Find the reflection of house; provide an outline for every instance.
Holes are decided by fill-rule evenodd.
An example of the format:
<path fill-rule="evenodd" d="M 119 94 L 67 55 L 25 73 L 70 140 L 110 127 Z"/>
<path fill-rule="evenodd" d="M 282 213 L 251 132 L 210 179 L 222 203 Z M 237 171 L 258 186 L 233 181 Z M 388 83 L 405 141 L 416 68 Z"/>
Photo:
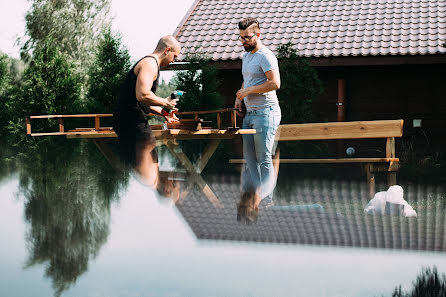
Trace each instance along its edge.
<path fill-rule="evenodd" d="M 239 197 L 239 179 L 220 176 L 216 176 L 210 185 L 224 206 L 223 208 L 214 208 L 202 193 L 196 189 L 189 194 L 182 203 L 177 205 L 182 215 L 198 239 L 280 243 L 305 245 L 346 246 L 358 248 L 377 248 L 440 251 L 446 251 L 446 245 L 444 227 L 445 219 L 442 208 L 433 201 L 440 201 L 441 194 L 446 190 L 444 186 L 422 185 L 409 185 L 405 188 L 404 197 L 417 205 L 418 218 L 407 218 L 395 216 L 372 216 L 365 214 L 363 210 L 369 201 L 368 191 L 366 183 L 348 181 L 311 179 L 293 180 L 292 184 L 283 184 L 276 188 L 274 199 L 276 206 L 266 210 L 260 210 L 257 223 L 248 225 L 236 221 L 236 207 Z M 323 211 L 296 211 L 290 205 L 315 204 L 323 205 Z M 428 202 L 426 197 L 431 197 L 432 203 Z M 384 190 L 386 185 L 379 185 Z M 427 219 L 435 216 L 435 220 Z"/>
<path fill-rule="evenodd" d="M 337 121 L 338 79 L 345 79 L 346 101 L 346 120 L 405 119 L 405 135 L 415 132 L 413 119 L 421 119 L 421 125 L 429 135 L 440 142 L 446 123 L 446 85 L 444 81 L 444 71 L 446 64 L 446 49 L 441 46 L 446 40 L 446 2 L 435 0 L 388 0 L 384 1 L 366 0 L 317 1 L 293 0 L 197 0 L 178 26 L 175 34 L 187 53 L 197 49 L 211 57 L 215 66 L 221 69 L 222 90 L 227 106 L 233 105 L 234 95 L 241 83 L 241 57 L 243 49 L 238 39 L 237 23 L 241 18 L 249 16 L 257 17 L 261 24 L 262 42 L 274 52 L 279 44 L 292 42 L 303 56 L 312 57 L 312 63 L 317 69 L 324 83 L 325 91 L 314 103 L 314 113 L 316 121 Z"/>

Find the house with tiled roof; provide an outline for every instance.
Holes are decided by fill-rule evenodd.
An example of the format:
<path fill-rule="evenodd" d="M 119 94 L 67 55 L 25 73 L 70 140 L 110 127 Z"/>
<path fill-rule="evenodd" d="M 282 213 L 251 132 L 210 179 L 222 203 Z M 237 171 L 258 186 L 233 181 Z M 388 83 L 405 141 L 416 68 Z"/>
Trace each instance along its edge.
<path fill-rule="evenodd" d="M 197 0 L 186 14 L 174 34 L 183 46 L 183 52 L 200 52 L 211 58 L 212 63 L 219 69 L 222 83 L 221 93 L 226 97 L 226 106 L 231 106 L 242 79 L 240 71 L 243 48 L 238 38 L 237 22 L 244 17 L 257 17 L 260 23 L 262 44 L 277 53 L 279 44 L 293 43 L 301 56 L 310 57 L 312 65 L 316 68 L 324 85 L 324 93 L 315 100 L 313 110 L 315 121 L 337 121 L 340 87 L 345 94 L 345 120 L 405 119 L 405 136 L 420 130 L 438 140 L 445 138 L 446 114 L 446 86 L 445 81 L 446 49 L 443 45 L 446 41 L 446 0 L 216 0 Z"/>

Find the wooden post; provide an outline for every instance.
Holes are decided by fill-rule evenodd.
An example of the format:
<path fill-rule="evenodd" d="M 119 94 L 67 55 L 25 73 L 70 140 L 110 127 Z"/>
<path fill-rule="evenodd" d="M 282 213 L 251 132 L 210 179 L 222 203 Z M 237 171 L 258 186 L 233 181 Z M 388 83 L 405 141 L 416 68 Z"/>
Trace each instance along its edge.
<path fill-rule="evenodd" d="M 28 118 L 26 118 L 26 122 L 27 134 L 30 135 L 31 133 L 31 126 L 30 119 Z"/>
<path fill-rule="evenodd" d="M 395 138 L 393 137 L 388 137 L 386 143 L 386 157 L 389 158 L 395 158 Z"/>
<path fill-rule="evenodd" d="M 194 116 L 194 120 L 198 120 L 199 118 L 198 113 L 195 113 Z"/>
<path fill-rule="evenodd" d="M 389 158 L 395 158 L 395 138 L 393 137 L 389 137 L 391 138 L 387 138 L 386 145 L 386 157 Z M 389 168 L 389 172 L 387 172 L 387 181 L 388 187 L 392 186 L 396 184 L 396 171 L 390 171 L 390 170 L 391 165 Z"/>
<path fill-rule="evenodd" d="M 99 116 L 95 116 L 95 130 L 98 131 L 100 130 L 100 118 Z"/>
<path fill-rule="evenodd" d="M 237 117 L 236 110 L 232 110 L 231 113 L 231 128 L 237 128 Z"/>
<path fill-rule="evenodd" d="M 63 118 L 59 118 L 59 132 L 64 132 L 64 122 Z"/>
<path fill-rule="evenodd" d="M 220 129 L 221 129 L 221 114 L 219 111 L 217 114 L 217 128 Z"/>

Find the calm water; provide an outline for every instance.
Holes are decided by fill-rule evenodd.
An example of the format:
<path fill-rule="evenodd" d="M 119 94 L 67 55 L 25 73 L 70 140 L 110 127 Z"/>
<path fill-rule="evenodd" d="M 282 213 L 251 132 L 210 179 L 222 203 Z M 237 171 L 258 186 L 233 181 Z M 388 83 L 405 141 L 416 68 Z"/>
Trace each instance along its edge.
<path fill-rule="evenodd" d="M 390 296 L 395 287 L 400 285 L 407 291 L 423 267 L 437 266 L 439 272 L 446 272 L 446 252 L 444 208 L 445 187 L 434 183 L 429 185 L 404 183 L 405 197 L 418 213 L 418 218 L 384 217 L 369 217 L 362 212 L 369 199 L 366 185 L 360 180 L 338 180 L 330 178 L 304 178 L 281 172 L 275 196 L 275 207 L 261 211 L 256 225 L 239 224 L 236 219 L 236 206 L 239 196 L 239 178 L 236 171 L 223 174 L 208 174 L 204 176 L 224 207 L 216 209 L 196 187 L 175 205 L 171 200 L 157 196 L 151 189 L 143 185 L 133 176 L 114 170 L 92 143 L 72 141 L 68 143 L 47 143 L 21 159 L 16 169 L 4 169 L 0 185 L 0 235 L 2 246 L 0 256 L 0 297 L 27 296 L 226 296 Z M 294 205 L 321 204 L 323 211 L 295 211 Z M 386 185 L 378 184 L 380 190 Z"/>

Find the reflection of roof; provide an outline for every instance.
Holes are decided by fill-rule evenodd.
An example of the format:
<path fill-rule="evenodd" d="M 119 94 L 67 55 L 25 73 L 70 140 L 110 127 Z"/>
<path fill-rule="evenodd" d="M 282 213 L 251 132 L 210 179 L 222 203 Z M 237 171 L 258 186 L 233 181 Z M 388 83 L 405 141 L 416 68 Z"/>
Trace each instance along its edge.
<path fill-rule="evenodd" d="M 445 214 L 435 212 L 443 208 L 432 205 L 418 208 L 414 205 L 418 213 L 418 218 L 407 218 L 395 216 L 372 216 L 365 214 L 363 210 L 369 201 L 367 183 L 312 180 L 296 181 L 285 190 L 283 185 L 276 189 L 275 198 L 276 205 L 308 204 L 318 203 L 322 205 L 326 211 L 310 211 L 296 212 L 291 209 L 271 209 L 261 210 L 256 224 L 246 225 L 236 221 L 236 206 L 239 196 L 239 179 L 225 179 L 221 177 L 212 182 L 211 187 L 225 207 L 217 210 L 206 200 L 205 196 L 196 190 L 192 191 L 178 208 L 198 239 L 226 240 L 340 246 L 441 251 L 446 251 L 446 243 L 444 235 Z M 405 198 L 410 203 L 421 202 L 427 197 L 431 197 L 433 201 L 441 201 L 440 193 L 446 192 L 444 188 L 412 186 L 405 189 Z"/>
<path fill-rule="evenodd" d="M 197 0 L 177 28 L 175 34 L 186 52 L 198 50 L 211 57 L 214 61 L 225 60 L 236 60 L 241 57 L 243 49 L 238 40 L 237 22 L 242 18 L 250 16 L 259 18 L 262 35 L 262 42 L 273 51 L 281 44 L 291 41 L 303 56 L 324 57 L 394 55 L 432 55 L 446 52 L 442 45 L 446 40 L 446 1 L 442 0 L 321 0 L 316 1 L 302 0 Z"/>

